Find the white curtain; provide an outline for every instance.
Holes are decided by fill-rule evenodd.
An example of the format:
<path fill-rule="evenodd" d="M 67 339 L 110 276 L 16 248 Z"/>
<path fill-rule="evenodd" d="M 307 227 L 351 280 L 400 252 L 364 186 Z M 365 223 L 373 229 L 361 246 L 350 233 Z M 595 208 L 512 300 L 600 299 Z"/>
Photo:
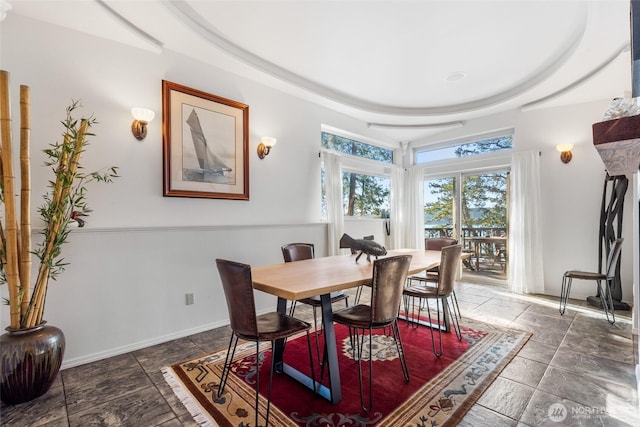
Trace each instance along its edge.
<path fill-rule="evenodd" d="M 403 246 L 407 248 L 418 249 L 424 249 L 424 191 L 423 187 L 424 183 L 424 167 L 413 167 L 407 171 L 405 178 L 404 214 L 401 226 L 404 231 L 404 237 Z"/>
<path fill-rule="evenodd" d="M 391 175 L 391 211 L 390 223 L 391 227 L 390 244 L 390 249 L 396 249 L 405 247 L 404 238 L 404 231 L 403 224 L 405 224 L 406 209 L 405 184 L 405 180 L 406 170 L 400 167 L 393 167 Z"/>
<path fill-rule="evenodd" d="M 541 212 L 540 165 L 539 152 L 535 151 L 514 153 L 512 161 L 510 191 L 509 252 L 509 278 L 512 291 L 519 293 L 544 293 L 541 228 Z"/>
<path fill-rule="evenodd" d="M 344 228 L 343 196 L 342 181 L 342 172 L 340 160 L 340 156 L 323 150 L 322 155 L 325 174 L 326 202 L 328 229 L 328 256 L 336 255 L 340 254 L 339 241 L 342 236 Z"/>

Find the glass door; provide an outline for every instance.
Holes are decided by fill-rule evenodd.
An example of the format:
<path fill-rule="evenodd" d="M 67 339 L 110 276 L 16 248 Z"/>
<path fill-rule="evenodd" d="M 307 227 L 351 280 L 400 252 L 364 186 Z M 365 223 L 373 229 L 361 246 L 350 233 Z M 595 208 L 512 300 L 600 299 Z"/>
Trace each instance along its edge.
<path fill-rule="evenodd" d="M 461 209 L 461 241 L 465 251 L 472 254 L 463 272 L 468 278 L 503 281 L 507 280 L 508 246 L 507 199 L 509 174 L 507 170 L 503 170 L 474 174 L 462 174 Z"/>
<path fill-rule="evenodd" d="M 462 278 L 475 282 L 495 282 L 501 284 L 506 284 L 508 256 L 507 250 L 508 226 L 507 200 L 509 176 L 508 169 L 478 173 L 459 173 L 443 177 L 429 178 L 424 181 L 424 201 L 425 238 L 436 237 L 452 237 L 458 239 L 467 257 L 463 263 Z"/>
<path fill-rule="evenodd" d="M 443 177 L 445 178 L 429 179 L 424 181 L 424 198 L 425 206 L 424 210 L 425 238 L 452 237 L 457 239 L 458 233 L 456 227 L 456 191 L 456 177 Z"/>

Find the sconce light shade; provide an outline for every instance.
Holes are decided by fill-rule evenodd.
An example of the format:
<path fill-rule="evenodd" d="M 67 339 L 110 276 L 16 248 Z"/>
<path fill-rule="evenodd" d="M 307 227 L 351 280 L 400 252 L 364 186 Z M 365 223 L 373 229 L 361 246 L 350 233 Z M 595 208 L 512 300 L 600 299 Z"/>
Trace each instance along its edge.
<path fill-rule="evenodd" d="M 260 143 L 257 148 L 258 157 L 261 159 L 268 155 L 272 147 L 276 144 L 277 140 L 276 138 L 272 137 L 262 137 Z"/>
<path fill-rule="evenodd" d="M 556 146 L 556 149 L 561 153 L 560 157 L 562 162 L 566 164 L 570 162 L 572 158 L 572 153 L 571 151 L 573 147 L 573 144 L 560 144 Z"/>
<path fill-rule="evenodd" d="M 133 121 L 131 129 L 133 134 L 138 140 L 142 140 L 146 137 L 147 131 L 147 124 L 154 119 L 155 113 L 151 110 L 143 108 L 132 108 L 131 113 L 135 120 Z"/>

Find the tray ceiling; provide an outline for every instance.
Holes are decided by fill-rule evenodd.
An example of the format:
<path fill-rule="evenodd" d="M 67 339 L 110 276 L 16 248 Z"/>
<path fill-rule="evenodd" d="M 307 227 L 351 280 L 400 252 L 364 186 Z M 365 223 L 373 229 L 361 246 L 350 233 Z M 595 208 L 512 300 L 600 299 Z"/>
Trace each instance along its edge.
<path fill-rule="evenodd" d="M 177 1 L 50 0 L 46 1 L 10 1 L 9 14 L 15 13 L 155 52 L 175 51 L 353 116 L 368 123 L 382 125 L 389 137 L 398 140 L 416 139 L 481 116 L 518 108 L 536 108 L 577 103 L 623 96 L 631 91 L 629 2 L 624 0 L 596 1 L 332 1 Z"/>

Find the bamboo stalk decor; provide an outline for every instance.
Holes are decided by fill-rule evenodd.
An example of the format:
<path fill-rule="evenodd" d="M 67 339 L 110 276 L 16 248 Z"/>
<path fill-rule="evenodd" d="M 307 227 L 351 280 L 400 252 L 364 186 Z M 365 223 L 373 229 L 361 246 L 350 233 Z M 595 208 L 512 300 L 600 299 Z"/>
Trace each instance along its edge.
<path fill-rule="evenodd" d="M 73 116 L 81 104 L 75 100 L 66 110 L 66 118 L 61 122 L 64 127 L 62 142 L 52 144 L 42 151 L 49 157 L 45 165 L 51 167 L 54 177 L 49 183 L 48 191 L 43 196 L 44 204 L 37 210 L 46 224 L 42 232 L 44 238 L 41 244 L 34 250 L 31 243 L 31 233 L 30 129 L 30 91 L 28 86 L 20 86 L 20 167 L 19 172 L 20 192 L 16 193 L 14 187 L 16 178 L 14 173 L 8 72 L 0 69 L 0 127 L 1 133 L 0 156 L 1 188 L 0 199 L 4 205 L 4 216 L 0 222 L 0 283 L 7 283 L 9 293 L 10 329 L 24 329 L 34 327 L 42 323 L 49 278 L 54 279 L 66 266 L 61 257 L 61 249 L 69 234 L 72 213 L 86 213 L 90 211 L 86 202 L 86 184 L 93 181 L 110 182 L 118 176 L 116 166 L 100 171 L 85 174 L 80 164 L 81 157 L 88 143 L 87 137 L 94 136 L 89 129 L 97 122 L 93 117 L 77 119 Z M 40 262 L 33 288 L 31 287 L 32 255 L 36 256 Z"/>

